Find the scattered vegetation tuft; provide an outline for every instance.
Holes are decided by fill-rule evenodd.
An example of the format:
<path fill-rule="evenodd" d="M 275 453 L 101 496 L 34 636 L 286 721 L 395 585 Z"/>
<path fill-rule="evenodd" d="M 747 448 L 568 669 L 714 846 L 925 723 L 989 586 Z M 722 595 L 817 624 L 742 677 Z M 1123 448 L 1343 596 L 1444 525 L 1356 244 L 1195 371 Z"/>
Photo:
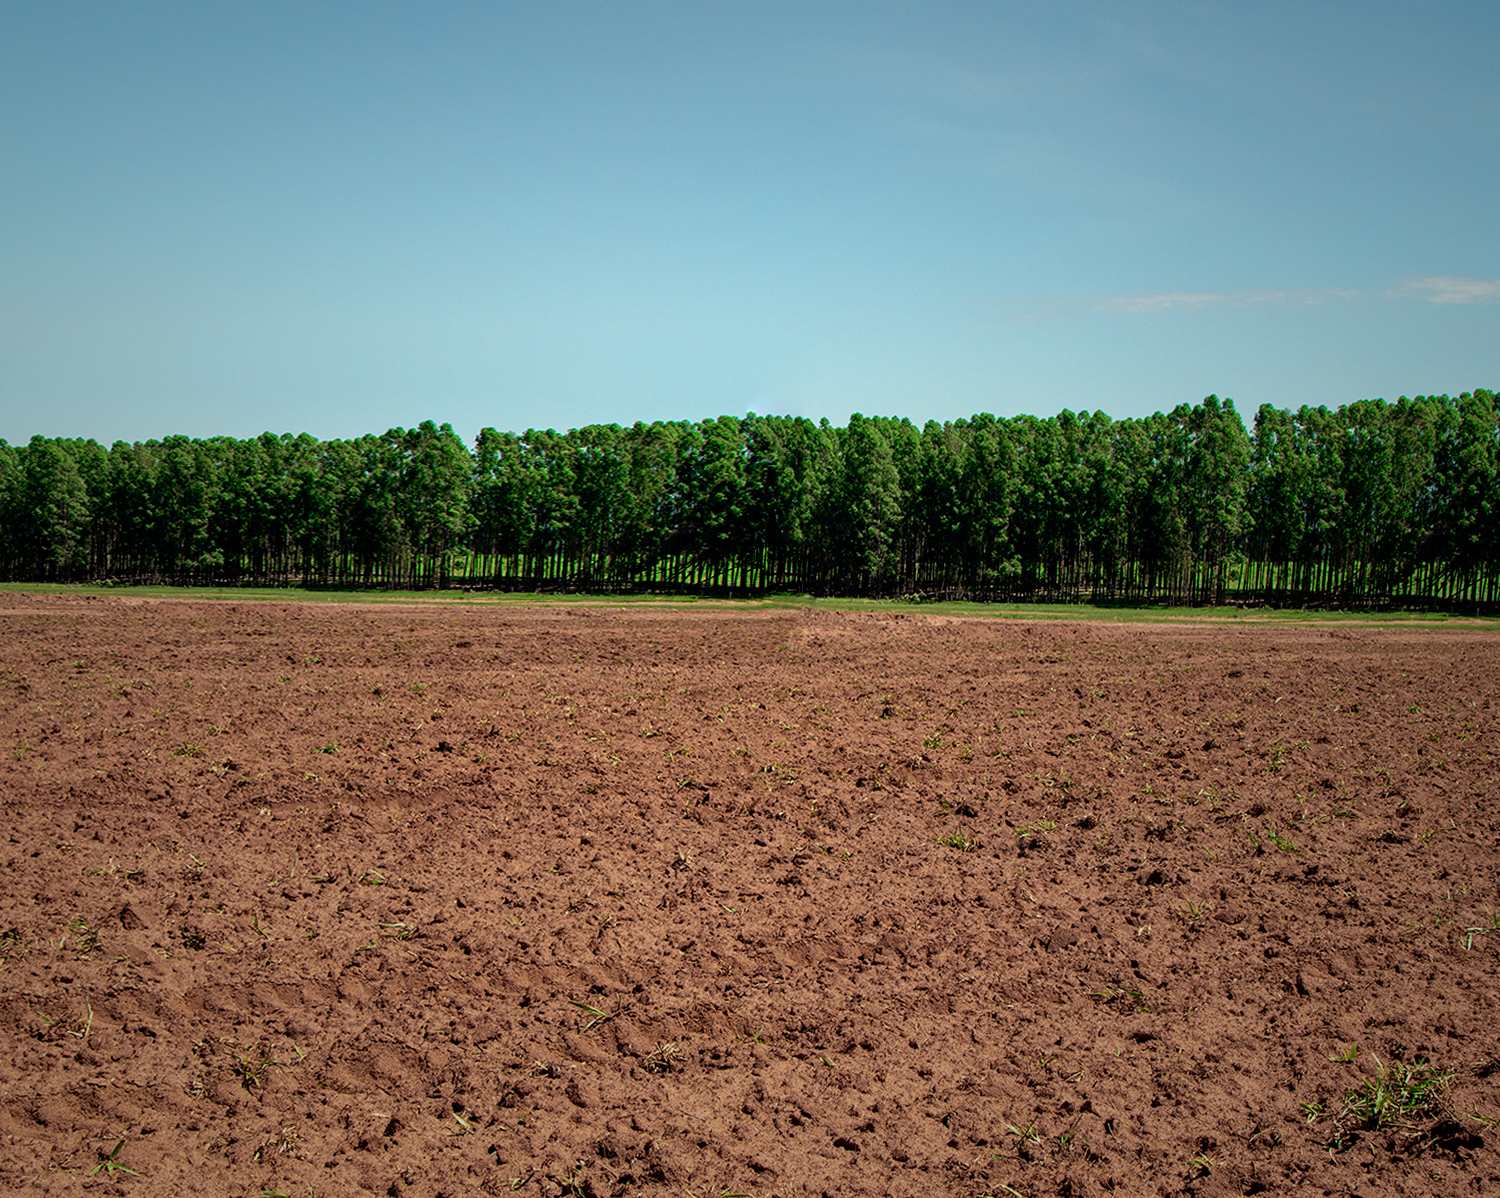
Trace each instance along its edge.
<path fill-rule="evenodd" d="M 263 1088 L 272 1065 L 276 1063 L 263 1042 L 246 1054 L 236 1055 L 231 1067 L 233 1073 L 248 1092 Z"/>
<path fill-rule="evenodd" d="M 589 1032 L 618 1017 L 630 1009 L 629 1003 L 614 1011 L 607 1011 L 598 1007 L 585 1002 L 570 1000 L 571 1005 L 581 1011 L 586 1017 L 580 1027 L 580 1032 Z"/>
<path fill-rule="evenodd" d="M 1104 1004 L 1111 1005 L 1126 1009 L 1134 1013 L 1148 1013 L 1151 1009 L 1142 990 L 1138 987 L 1117 985 L 1104 985 L 1091 992 L 1091 997 Z"/>
<path fill-rule="evenodd" d="M 1487 925 L 1470 926 L 1465 928 L 1460 942 L 1465 950 L 1473 951 L 1476 936 L 1500 933 L 1500 915 L 1491 915 Z M 3 958 L 3 950 L 0 950 L 0 958 Z"/>
<path fill-rule="evenodd" d="M 680 1067 L 682 1055 L 679 1045 L 675 1042 L 661 1042 L 643 1060 L 643 1065 L 648 1072 L 663 1075 L 671 1073 Z"/>
<path fill-rule="evenodd" d="M 1454 1074 L 1439 1069 L 1425 1058 L 1417 1057 L 1410 1061 L 1396 1059 L 1384 1062 L 1375 1057 L 1375 1073 L 1345 1093 L 1335 1120 L 1330 1145 L 1336 1150 L 1349 1146 L 1359 1132 L 1404 1131 L 1419 1135 L 1428 1125 L 1449 1115 L 1445 1097 Z"/>
<path fill-rule="evenodd" d="M 0 967 L 13 958 L 24 955 L 26 946 L 23 934 L 16 928 L 12 927 L 0 933 Z"/>
<path fill-rule="evenodd" d="M 71 941 L 72 949 L 76 956 L 82 958 L 90 956 L 98 950 L 100 942 L 99 932 L 82 916 L 76 916 L 68 923 L 63 942 L 64 947 Z"/>

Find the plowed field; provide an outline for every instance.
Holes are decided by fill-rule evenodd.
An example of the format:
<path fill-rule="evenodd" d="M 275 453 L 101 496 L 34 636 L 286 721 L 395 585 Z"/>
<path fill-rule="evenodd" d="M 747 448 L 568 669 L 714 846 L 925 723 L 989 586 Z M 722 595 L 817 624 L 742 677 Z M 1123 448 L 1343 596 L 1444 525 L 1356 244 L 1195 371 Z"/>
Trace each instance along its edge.
<path fill-rule="evenodd" d="M 157 1195 L 789 1195 L 1500 1194 L 1500 914 L 1500 637 L 1490 631 L 1371 625 L 1113 625 L 701 608 L 346 606 L 0 595 L 0 1193 Z M 1381 1077 L 1416 1081 L 1409 1110 L 1378 1129 L 1345 1097 Z"/>

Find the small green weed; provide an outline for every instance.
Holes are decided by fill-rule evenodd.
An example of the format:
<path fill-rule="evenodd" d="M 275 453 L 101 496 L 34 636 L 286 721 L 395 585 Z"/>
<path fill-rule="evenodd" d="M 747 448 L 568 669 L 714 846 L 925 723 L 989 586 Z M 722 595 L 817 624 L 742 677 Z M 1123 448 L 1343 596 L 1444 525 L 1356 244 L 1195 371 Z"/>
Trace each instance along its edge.
<path fill-rule="evenodd" d="M 83 916 L 77 916 L 68 923 L 64 944 L 71 938 L 74 953 L 79 957 L 88 957 L 99 949 L 100 939 L 98 931 Z"/>
<path fill-rule="evenodd" d="M 1106 985 L 1091 992 L 1091 997 L 1105 1004 L 1113 1004 L 1127 1007 L 1135 1013 L 1148 1013 L 1151 1009 L 1145 998 L 1143 991 L 1136 987 L 1125 987 L 1114 985 Z"/>
<path fill-rule="evenodd" d="M 249 1054 L 237 1055 L 231 1067 L 232 1071 L 246 1090 L 254 1090 L 263 1087 L 268 1076 L 270 1067 L 275 1063 L 265 1045 L 259 1045 Z"/>
<path fill-rule="evenodd" d="M 122 1137 L 107 1154 L 99 1153 L 99 1161 L 90 1171 L 89 1176 L 97 1176 L 102 1174 L 111 1178 L 122 1175 L 138 1176 L 137 1172 L 124 1164 L 119 1159 L 119 1155 L 124 1145 L 125 1141 Z"/>
<path fill-rule="evenodd" d="M 558 1186 L 560 1198 L 594 1198 L 595 1190 L 584 1174 L 585 1161 L 579 1159 L 568 1173 L 562 1176 L 548 1175 L 548 1179 Z"/>
<path fill-rule="evenodd" d="M 1492 915 L 1487 926 L 1483 925 L 1470 926 L 1465 929 L 1461 941 L 1463 948 L 1468 951 L 1473 951 L 1475 936 L 1500 933 L 1500 915 Z M 3 959 L 4 953 L 0 949 L 0 959 Z"/>
<path fill-rule="evenodd" d="M 1212 1173 L 1217 1163 L 1207 1152 L 1201 1152 L 1188 1160 L 1187 1164 L 1191 1176 L 1195 1178 L 1209 1177 Z"/>
<path fill-rule="evenodd" d="M 980 846 L 980 842 L 961 829 L 938 838 L 937 842 L 940 846 L 952 848 L 962 852 L 973 852 Z"/>
<path fill-rule="evenodd" d="M 587 1003 L 574 1000 L 570 1000 L 571 1005 L 583 1012 L 586 1017 L 579 1030 L 583 1032 L 589 1032 L 616 1018 L 630 1009 L 629 1003 L 615 1011 L 607 1011 Z"/>

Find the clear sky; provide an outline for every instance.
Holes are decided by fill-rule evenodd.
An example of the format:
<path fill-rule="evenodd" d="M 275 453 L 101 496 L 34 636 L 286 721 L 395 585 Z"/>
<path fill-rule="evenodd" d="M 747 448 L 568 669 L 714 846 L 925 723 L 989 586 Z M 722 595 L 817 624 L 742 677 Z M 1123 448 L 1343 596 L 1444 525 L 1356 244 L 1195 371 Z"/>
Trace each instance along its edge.
<path fill-rule="evenodd" d="M 1261 402 L 1296 405 L 1500 385 L 1500 4 L 1328 3 L 716 3 L 327 3 L 209 0 L 178 4 L 17 0 L 0 20 L 0 436 L 16 443 L 36 433 L 114 438 L 304 430 L 331 437 L 447 419 L 460 431 L 765 412 L 845 419 L 851 411 L 933 418 L 1097 408 L 1121 417 L 1228 394 L 1248 417 Z"/>

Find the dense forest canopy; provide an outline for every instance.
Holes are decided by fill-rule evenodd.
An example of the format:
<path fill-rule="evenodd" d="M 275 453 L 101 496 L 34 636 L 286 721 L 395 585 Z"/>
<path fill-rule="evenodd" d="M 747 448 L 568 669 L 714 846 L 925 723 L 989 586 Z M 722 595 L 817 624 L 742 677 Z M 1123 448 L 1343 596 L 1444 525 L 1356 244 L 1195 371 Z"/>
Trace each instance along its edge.
<path fill-rule="evenodd" d="M 114 443 L 36 437 L 20 448 L 0 442 L 0 578 L 312 585 L 823 593 L 1131 602 L 1246 602 L 1494 608 L 1500 600 L 1500 417 L 1491 391 L 1464 394 L 1287 410 L 1262 405 L 1248 431 L 1232 403 L 1216 397 L 1137 420 L 1067 410 L 1052 418 L 980 416 L 944 423 L 852 416 L 845 428 L 794 417 L 761 416 L 507 433 L 484 429 L 470 448 L 445 423 L 327 442 L 304 434 Z"/>

